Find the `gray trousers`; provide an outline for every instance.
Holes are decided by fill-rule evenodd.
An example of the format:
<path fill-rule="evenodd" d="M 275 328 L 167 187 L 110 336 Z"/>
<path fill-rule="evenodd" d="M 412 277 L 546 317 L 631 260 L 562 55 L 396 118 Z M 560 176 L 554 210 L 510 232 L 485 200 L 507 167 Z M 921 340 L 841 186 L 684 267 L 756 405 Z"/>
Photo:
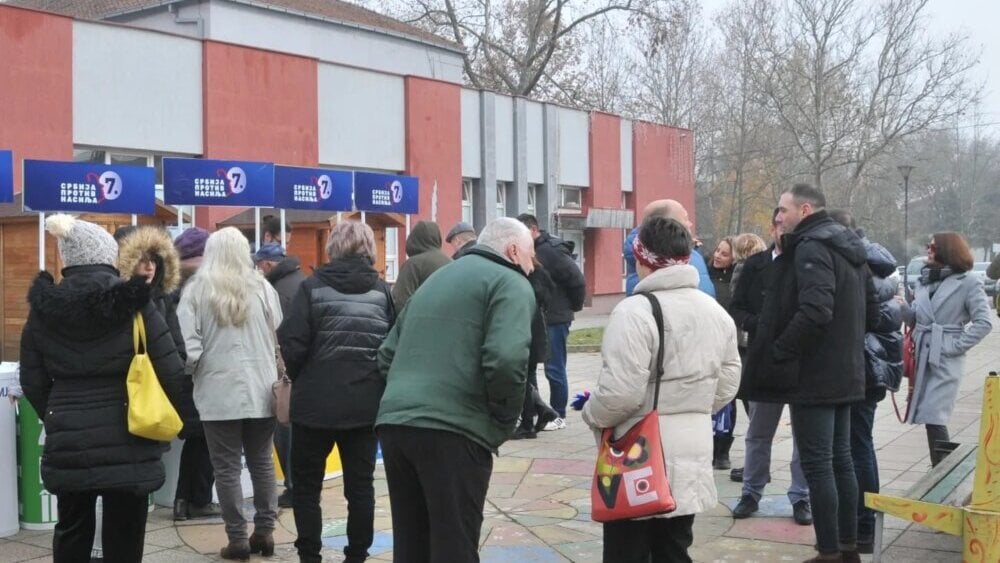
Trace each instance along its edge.
<path fill-rule="evenodd" d="M 772 444 L 785 405 L 780 403 L 766 403 L 749 401 L 749 425 L 745 439 L 745 456 L 742 494 L 751 496 L 759 502 L 769 478 Z M 791 484 L 787 493 L 789 500 L 792 504 L 801 500 L 809 500 L 808 486 L 800 464 L 798 449 L 793 440 L 793 449 L 791 465 Z"/>
<path fill-rule="evenodd" d="M 247 541 L 247 520 L 243 512 L 243 494 L 240 478 L 242 469 L 241 454 L 245 456 L 252 483 L 255 512 L 254 520 L 255 532 L 269 532 L 274 530 L 277 516 L 277 504 L 276 483 L 272 454 L 273 435 L 275 424 L 275 418 L 224 421 L 204 421 L 204 431 L 215 475 L 216 485 L 227 535 L 230 542 Z"/>

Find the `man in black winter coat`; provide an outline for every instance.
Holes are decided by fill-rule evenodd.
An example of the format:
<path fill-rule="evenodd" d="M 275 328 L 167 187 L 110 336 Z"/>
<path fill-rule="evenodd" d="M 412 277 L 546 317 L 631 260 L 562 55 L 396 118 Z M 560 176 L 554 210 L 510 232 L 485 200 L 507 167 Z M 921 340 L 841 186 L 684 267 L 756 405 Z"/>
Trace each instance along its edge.
<path fill-rule="evenodd" d="M 280 243 L 274 242 L 263 243 L 253 258 L 258 267 L 278 293 L 283 318 L 288 318 L 292 302 L 306 278 L 301 269 L 300 260 L 296 257 L 287 257 Z M 282 508 L 292 508 L 292 489 L 290 449 L 291 445 L 291 425 L 276 424 L 274 438 L 278 460 L 284 479 L 284 490 L 278 498 L 278 505 Z"/>
<path fill-rule="evenodd" d="M 573 256 L 573 244 L 555 237 L 540 229 L 536 217 L 529 214 L 522 214 L 517 218 L 530 229 L 534 240 L 536 256 L 552 279 L 554 286 L 546 312 L 547 333 L 550 344 L 550 357 L 545 363 L 545 374 L 550 386 L 550 404 L 560 417 L 546 425 L 545 430 L 556 430 L 565 428 L 566 407 L 568 402 L 568 383 L 566 371 L 567 350 L 566 344 L 574 313 L 582 309 L 586 295 L 585 279 Z"/>
<path fill-rule="evenodd" d="M 820 561 L 841 556 L 846 560 L 858 560 L 856 545 L 858 489 L 850 452 L 850 404 L 865 398 L 864 365 L 864 343 L 869 284 L 864 245 L 854 232 L 831 219 L 825 210 L 825 197 L 821 191 L 806 184 L 798 184 L 780 197 L 775 222 L 784 233 L 782 241 L 783 254 L 775 259 L 756 333 L 748 355 L 747 382 L 758 400 L 790 403 L 793 430 L 814 509 L 814 524 Z"/>

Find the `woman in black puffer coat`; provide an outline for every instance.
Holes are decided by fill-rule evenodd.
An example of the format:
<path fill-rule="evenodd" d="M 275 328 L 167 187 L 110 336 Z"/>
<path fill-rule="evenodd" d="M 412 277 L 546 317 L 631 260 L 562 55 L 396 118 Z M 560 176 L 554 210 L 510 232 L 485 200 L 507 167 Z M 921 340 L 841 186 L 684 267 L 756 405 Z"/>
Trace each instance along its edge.
<path fill-rule="evenodd" d="M 42 480 L 47 490 L 57 496 L 60 514 L 53 538 L 53 559 L 57 562 L 89 561 L 95 530 L 94 510 L 97 496 L 103 497 L 103 542 L 106 559 L 134 562 L 142 560 L 148 495 L 164 484 L 165 472 L 161 459 L 165 444 L 130 435 L 127 425 L 128 398 L 125 381 L 133 355 L 133 319 L 142 312 L 147 336 L 147 350 L 163 390 L 175 405 L 179 395 L 183 367 L 166 322 L 150 299 L 150 288 L 142 277 L 123 282 L 115 268 L 119 248 L 112 237 L 99 226 L 61 214 L 47 219 L 45 228 L 57 238 L 64 267 L 62 280 L 58 285 L 47 271 L 39 274 L 29 291 L 30 314 L 21 336 L 21 384 L 26 398 L 43 419 L 46 437 L 41 463 Z"/>

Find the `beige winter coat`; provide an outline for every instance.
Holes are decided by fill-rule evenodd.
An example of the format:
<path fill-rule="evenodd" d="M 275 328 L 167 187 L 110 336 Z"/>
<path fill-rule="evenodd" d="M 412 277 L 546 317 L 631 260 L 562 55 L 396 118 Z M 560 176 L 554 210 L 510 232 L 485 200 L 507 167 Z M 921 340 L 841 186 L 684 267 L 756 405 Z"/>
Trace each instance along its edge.
<path fill-rule="evenodd" d="M 259 279 L 258 290 L 246 300 L 249 306 L 248 319 L 242 326 L 219 326 L 209 304 L 201 300 L 201 292 L 195 290 L 196 277 L 182 293 L 178 314 L 187 350 L 187 367 L 193 373 L 194 401 L 202 421 L 218 421 L 273 417 L 272 385 L 277 379 L 277 370 L 274 354 L 275 346 L 270 327 L 264 312 L 265 303 L 270 310 L 275 328 L 282 322 L 282 313 L 277 292 L 259 273 L 253 273 Z"/>
<path fill-rule="evenodd" d="M 695 267 L 683 265 L 658 270 L 639 282 L 635 292 L 653 292 L 662 305 L 665 329 L 664 375 L 661 385 L 658 411 L 662 443 L 670 482 L 678 509 L 664 517 L 684 516 L 701 512 L 718 503 L 712 465 L 713 442 L 711 415 L 733 400 L 739 385 L 741 366 L 737 345 L 737 330 L 730 316 L 716 301 L 698 289 L 699 275 Z M 597 432 L 604 428 L 615 427 L 615 436 L 620 436 L 652 409 L 654 384 L 651 378 L 659 344 L 656 325 L 649 302 L 644 296 L 635 295 L 620 302 L 611 314 L 602 345 L 602 367 L 595 390 L 582 411 L 583 419 Z"/>

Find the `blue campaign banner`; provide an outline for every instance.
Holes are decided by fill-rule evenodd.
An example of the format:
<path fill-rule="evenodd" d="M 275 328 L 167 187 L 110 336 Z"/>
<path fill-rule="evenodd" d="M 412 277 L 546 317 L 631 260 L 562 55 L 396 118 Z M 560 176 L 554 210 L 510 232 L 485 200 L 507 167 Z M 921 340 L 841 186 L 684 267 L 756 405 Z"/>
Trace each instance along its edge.
<path fill-rule="evenodd" d="M 418 214 L 419 202 L 419 185 L 418 178 L 413 177 L 361 172 L 355 172 L 354 177 L 354 187 L 355 205 L 358 210 L 370 212 L 381 212 L 411 214 Z"/>
<path fill-rule="evenodd" d="M 270 163 L 218 160 L 172 158 L 163 158 L 164 203 L 173 205 L 272 207 L 274 203 L 274 165 Z"/>
<path fill-rule="evenodd" d="M 283 166 L 275 166 L 275 174 L 274 207 L 285 209 L 319 210 L 335 212 L 342 211 L 352 211 L 353 172 L 337 171 L 324 169 Z"/>
<path fill-rule="evenodd" d="M 41 212 L 66 211 L 97 213 L 153 214 L 155 210 L 155 169 L 147 167 L 33 160 L 24 160 L 24 209 Z"/>
<path fill-rule="evenodd" d="M 0 203 L 9 203 L 13 202 L 13 155 L 11 150 L 0 150 Z"/>

